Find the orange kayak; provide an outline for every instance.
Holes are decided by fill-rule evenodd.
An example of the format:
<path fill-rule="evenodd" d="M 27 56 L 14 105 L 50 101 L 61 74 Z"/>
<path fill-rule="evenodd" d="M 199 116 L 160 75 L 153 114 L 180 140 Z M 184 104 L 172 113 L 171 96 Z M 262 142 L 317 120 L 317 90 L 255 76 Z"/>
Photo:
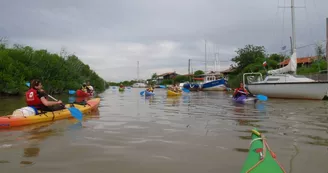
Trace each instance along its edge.
<path fill-rule="evenodd" d="M 24 116 L 14 116 L 10 115 L 4 116 L 0 116 L 0 129 L 27 125 L 45 122 L 53 121 L 63 119 L 71 118 L 72 116 L 69 110 L 67 109 L 62 109 L 64 110 L 60 110 L 51 112 L 40 113 L 36 115 Z M 82 113 L 87 113 L 97 108 L 100 102 L 100 98 L 93 98 L 95 99 L 88 100 L 86 105 L 73 104 L 75 108 L 79 109 Z M 66 103 L 66 107 L 71 107 L 71 105 Z"/>

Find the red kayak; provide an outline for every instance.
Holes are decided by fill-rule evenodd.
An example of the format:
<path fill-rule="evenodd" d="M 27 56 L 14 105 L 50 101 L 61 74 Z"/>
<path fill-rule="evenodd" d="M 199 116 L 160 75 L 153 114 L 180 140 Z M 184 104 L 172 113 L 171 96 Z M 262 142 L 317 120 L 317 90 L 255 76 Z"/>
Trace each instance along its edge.
<path fill-rule="evenodd" d="M 90 94 L 82 91 L 83 90 L 77 90 L 76 93 L 77 96 L 80 97 L 86 97 L 90 96 Z"/>

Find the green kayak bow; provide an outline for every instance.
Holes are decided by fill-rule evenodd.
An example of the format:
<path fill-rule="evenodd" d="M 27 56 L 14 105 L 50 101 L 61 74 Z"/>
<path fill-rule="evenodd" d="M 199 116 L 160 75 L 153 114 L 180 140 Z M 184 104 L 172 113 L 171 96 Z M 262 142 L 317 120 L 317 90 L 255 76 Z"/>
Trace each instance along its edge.
<path fill-rule="evenodd" d="M 276 159 L 276 155 L 275 154 L 270 148 L 263 134 L 259 133 L 257 129 L 253 129 L 252 132 L 252 140 L 250 146 L 249 152 L 245 162 L 244 163 L 241 173 L 286 173 L 286 172 Z"/>

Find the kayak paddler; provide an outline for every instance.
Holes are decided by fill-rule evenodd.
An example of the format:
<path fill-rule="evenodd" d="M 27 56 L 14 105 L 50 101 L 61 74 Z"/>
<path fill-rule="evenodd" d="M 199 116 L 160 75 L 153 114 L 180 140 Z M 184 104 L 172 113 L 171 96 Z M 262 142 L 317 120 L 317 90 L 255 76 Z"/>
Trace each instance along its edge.
<path fill-rule="evenodd" d="M 240 86 L 240 87 L 236 89 L 235 90 L 233 96 L 235 98 L 237 98 L 241 96 L 242 95 L 246 95 L 247 96 L 249 94 L 245 88 L 243 83 L 241 81 Z"/>
<path fill-rule="evenodd" d="M 83 83 L 81 89 L 83 92 L 88 93 L 89 89 L 86 84 L 87 83 Z"/>
<path fill-rule="evenodd" d="M 174 84 L 172 88 L 172 91 L 177 92 L 182 92 L 177 84 Z"/>
<path fill-rule="evenodd" d="M 154 90 L 150 84 L 149 86 L 146 90 L 149 92 L 153 92 Z"/>
<path fill-rule="evenodd" d="M 124 88 L 123 84 L 121 83 L 119 87 L 122 88 Z"/>
<path fill-rule="evenodd" d="M 86 84 L 87 90 L 88 93 L 93 94 L 94 89 L 93 88 L 90 84 L 89 80 Z"/>
<path fill-rule="evenodd" d="M 55 101 L 49 101 L 47 100 L 47 96 L 48 96 L 42 88 L 43 87 L 41 81 L 39 80 L 32 80 L 30 88 L 25 94 L 25 96 L 26 104 L 29 106 L 34 107 L 39 110 L 46 111 L 54 111 L 64 109 L 66 108 L 60 105 L 62 105 L 62 101 L 61 100 Z"/>

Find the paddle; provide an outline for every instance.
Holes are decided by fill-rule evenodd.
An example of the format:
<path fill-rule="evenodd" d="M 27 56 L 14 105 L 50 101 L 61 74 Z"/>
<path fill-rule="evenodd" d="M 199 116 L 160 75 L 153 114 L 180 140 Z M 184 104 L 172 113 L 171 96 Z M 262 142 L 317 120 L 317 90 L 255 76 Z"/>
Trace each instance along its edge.
<path fill-rule="evenodd" d="M 183 91 L 187 93 L 189 93 L 191 91 L 185 88 L 182 88 L 182 92 Z"/>
<path fill-rule="evenodd" d="M 72 116 L 80 121 L 82 121 L 83 117 L 83 116 L 82 112 L 78 109 L 74 107 L 70 107 L 68 108 L 67 108 L 70 112 Z M 55 101 L 59 101 L 53 97 L 52 96 L 47 94 L 49 98 L 53 99 Z M 28 82 L 25 84 L 29 87 L 30 87 L 30 83 Z M 61 105 L 65 107 L 66 106 L 62 103 Z"/>
<path fill-rule="evenodd" d="M 268 97 L 264 95 L 255 95 L 257 98 L 258 99 L 261 101 L 267 101 L 268 99 Z"/>
<path fill-rule="evenodd" d="M 166 88 L 166 86 L 164 85 L 159 85 L 160 88 Z"/>
<path fill-rule="evenodd" d="M 144 95 L 145 91 L 146 90 L 140 92 L 141 97 L 142 96 Z"/>

